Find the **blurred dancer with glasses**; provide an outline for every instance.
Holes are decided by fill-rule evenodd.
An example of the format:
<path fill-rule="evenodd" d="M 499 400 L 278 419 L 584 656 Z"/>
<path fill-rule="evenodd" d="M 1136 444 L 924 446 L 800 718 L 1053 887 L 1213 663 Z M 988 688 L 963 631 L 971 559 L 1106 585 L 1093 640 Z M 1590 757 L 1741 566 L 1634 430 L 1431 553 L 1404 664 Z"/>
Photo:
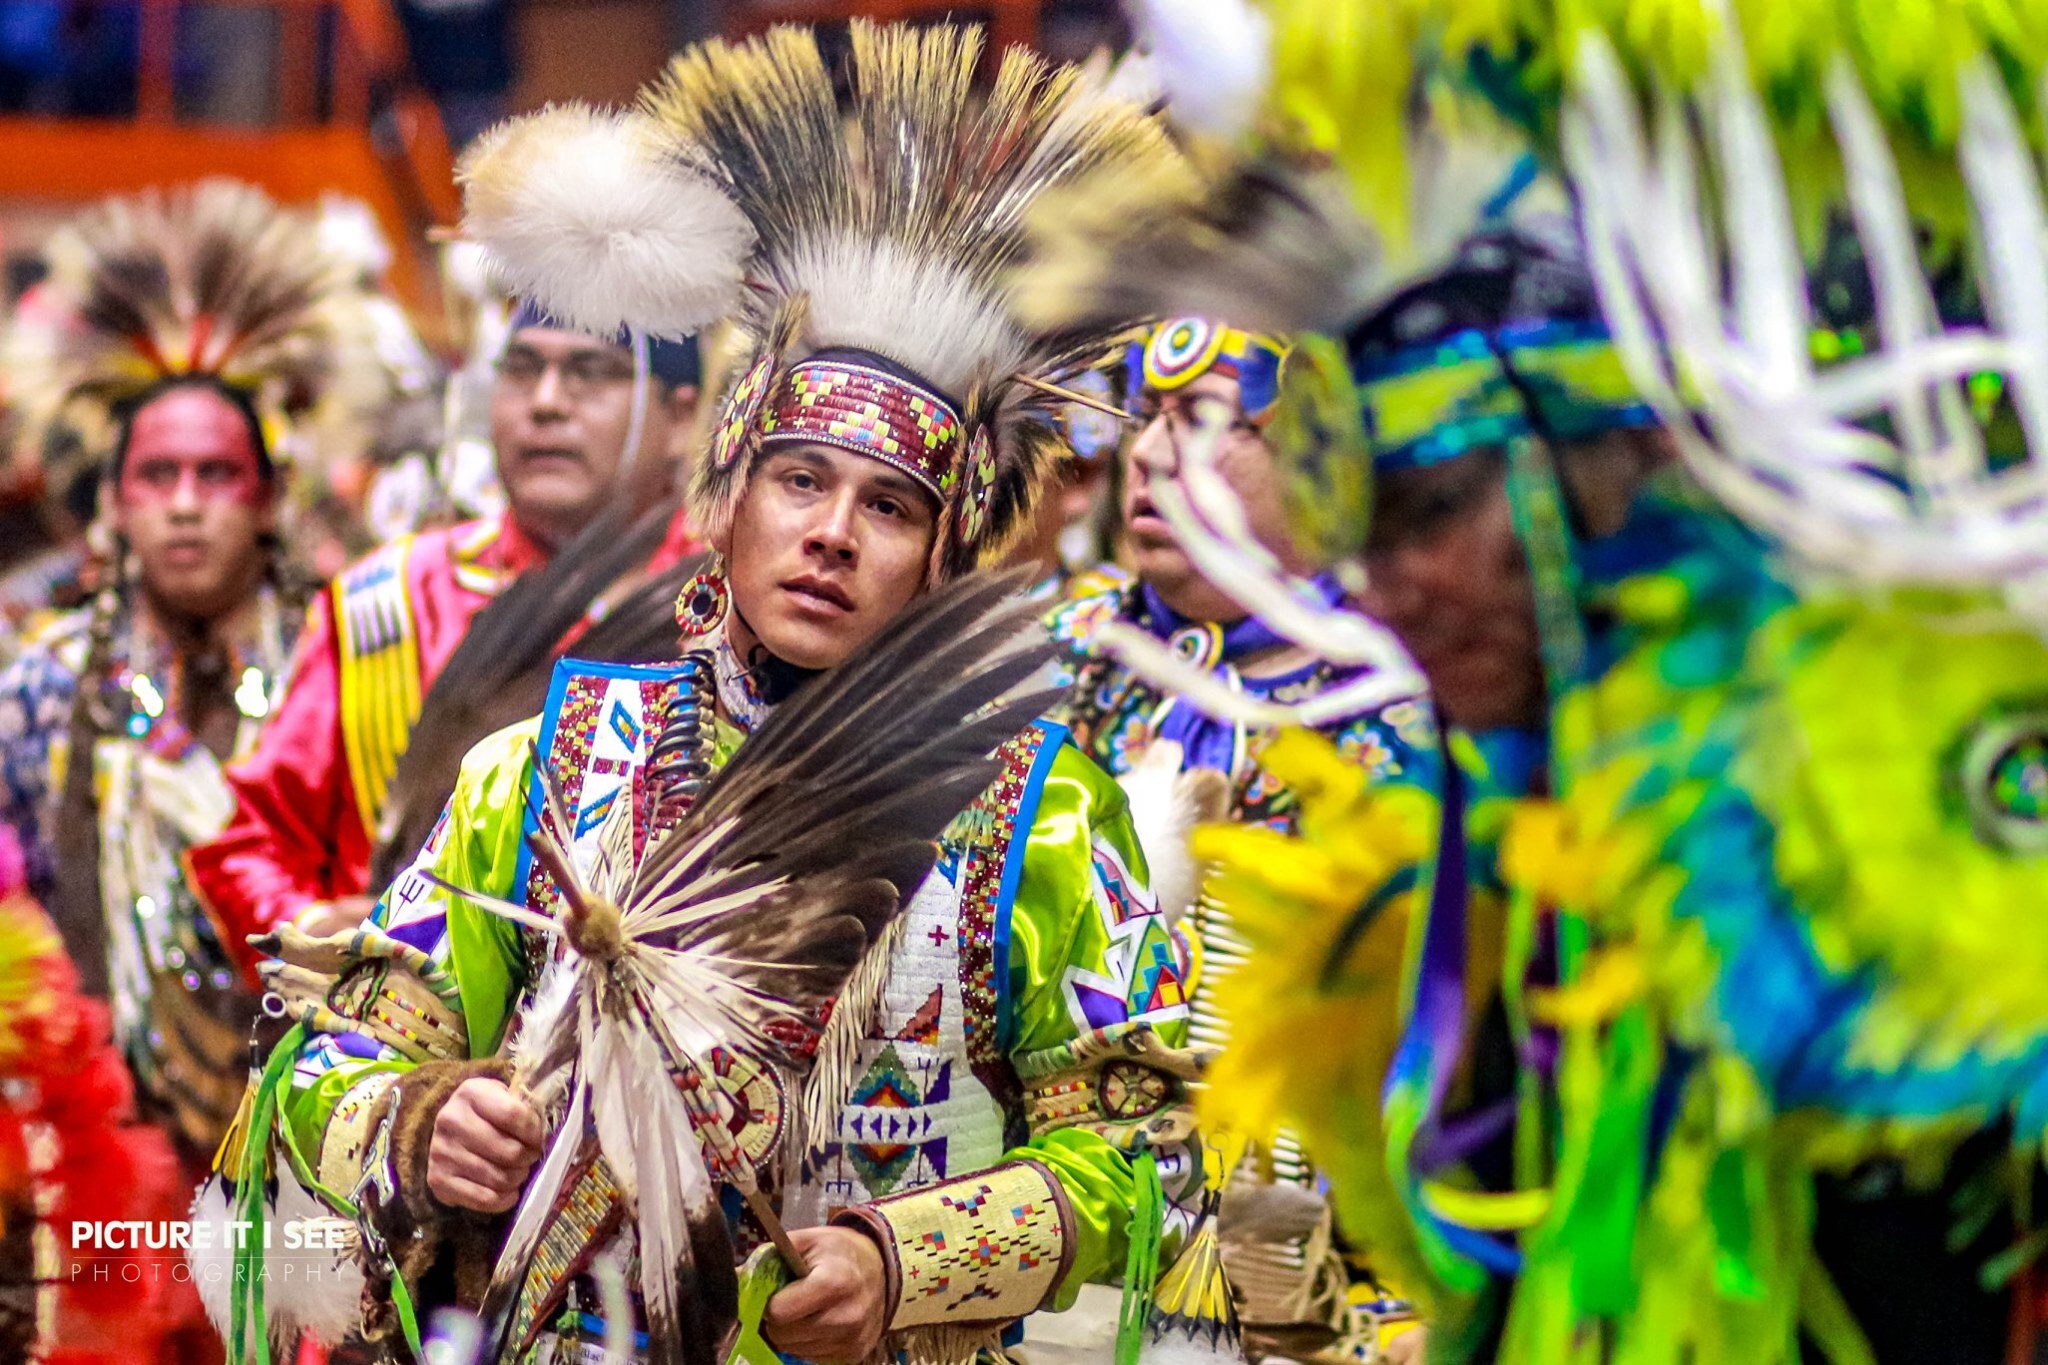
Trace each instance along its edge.
<path fill-rule="evenodd" d="M 1299 704 L 1360 676 L 1284 637 L 1203 573 L 1153 499 L 1153 477 L 1173 478 L 1205 422 L 1220 424 L 1214 471 L 1238 496 L 1255 539 L 1330 604 L 1344 595 L 1333 575 L 1317 575 L 1290 532 L 1281 491 L 1282 471 L 1267 443 L 1287 341 L 1204 318 L 1180 317 L 1161 322 L 1128 350 L 1124 390 L 1135 421 L 1124 444 L 1120 507 L 1127 571 L 1112 565 L 1079 577 L 1047 622 L 1070 654 L 1075 681 L 1061 715 L 1081 748 L 1124 784 L 1164 908 L 1198 964 L 1189 994 L 1196 1045 L 1221 1049 L 1227 1036 L 1214 987 L 1241 964 L 1246 946 L 1226 910 L 1203 889 L 1186 845 L 1192 825 L 1213 820 L 1293 832 L 1297 821 L 1297 798 L 1262 762 L 1277 731 L 1216 712 L 1196 696 L 1150 682 L 1104 647 L 1103 628 L 1112 621 L 1150 635 L 1229 694 L 1264 701 Z M 1245 1155 L 1223 1182 L 1217 1228 L 1225 1273 L 1249 1355 L 1320 1361 L 1358 1359 L 1413 1328 L 1409 1306 L 1379 1286 L 1336 1236 L 1328 1207 L 1316 1194 L 1316 1173 L 1290 1134 Z M 1428 780 L 1418 771 L 1436 744 L 1428 706 L 1412 700 L 1351 710 L 1322 727 L 1346 760 L 1377 779 Z"/>
<path fill-rule="evenodd" d="M 480 612 L 517 576 L 544 563 L 609 505 L 650 506 L 670 492 L 697 401 L 700 372 L 696 344 L 656 342 L 647 347 L 647 391 L 636 421 L 636 362 L 627 339 L 571 331 L 531 307 L 521 307 L 498 365 L 488 415 L 507 510 L 483 519 L 393 540 L 335 578 L 314 601 L 284 699 L 254 753 L 231 773 L 239 809 L 226 833 L 187 855 L 193 885 L 236 939 L 292 922 L 320 934 L 361 921 L 375 902 L 369 869 L 389 788 L 421 712 L 422 700 Z M 670 565 L 694 547 L 679 515 L 649 567 Z"/>

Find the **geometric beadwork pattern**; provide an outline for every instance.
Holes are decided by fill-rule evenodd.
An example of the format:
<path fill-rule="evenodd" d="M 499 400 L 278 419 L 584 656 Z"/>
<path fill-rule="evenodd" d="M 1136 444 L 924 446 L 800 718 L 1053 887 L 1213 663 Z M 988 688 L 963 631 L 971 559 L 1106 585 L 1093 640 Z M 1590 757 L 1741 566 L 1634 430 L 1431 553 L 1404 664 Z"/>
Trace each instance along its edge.
<path fill-rule="evenodd" d="M 1015 1162 L 874 1204 L 872 1211 L 886 1223 L 898 1276 L 899 1298 L 889 1322 L 891 1330 L 930 1325 L 1006 1321 L 1034 1312 L 1046 1301 L 1064 1270 L 1070 1250 L 1065 1223 L 1064 1202 L 1049 1174 L 1035 1162 Z"/>
<path fill-rule="evenodd" d="M 882 460 L 915 477 L 942 499 L 954 482 L 961 441 L 961 420 L 940 397 L 896 377 L 862 366 L 829 361 L 807 361 L 786 373 L 761 422 L 763 439 L 808 441 L 834 446 Z"/>
<path fill-rule="evenodd" d="M 848 1207 L 991 1166 L 1022 1135 L 1015 1076 L 1001 1044 L 1003 882 L 1034 759 L 1046 742 L 1046 731 L 1034 726 L 999 750 L 1003 772 L 948 832 L 939 862 L 910 899 L 883 995 L 861 1046 L 861 1070 L 815 1133 L 801 1164 L 798 1186 L 785 1196 L 785 1211 L 820 1222 Z"/>
<path fill-rule="evenodd" d="M 1181 954 L 1148 888 L 1132 877 L 1115 848 L 1099 839 L 1094 850 L 1096 907 L 1109 940 L 1102 972 L 1070 968 L 1064 982 L 1071 1014 L 1080 1030 L 1106 1029 L 1119 1024 L 1182 1017 L 1186 1013 L 1185 968 Z"/>
<path fill-rule="evenodd" d="M 1137 1022 L 1082 1035 L 1071 1042 L 1018 1058 L 1017 1070 L 1025 1085 L 1026 1107 L 1033 1138 L 1072 1127 L 1099 1134 L 1119 1150 L 1129 1153 L 1188 1139 L 1195 1129 L 1186 1085 L 1199 1077 L 1206 1059 L 1198 1050 L 1166 1044 L 1149 1024 Z"/>

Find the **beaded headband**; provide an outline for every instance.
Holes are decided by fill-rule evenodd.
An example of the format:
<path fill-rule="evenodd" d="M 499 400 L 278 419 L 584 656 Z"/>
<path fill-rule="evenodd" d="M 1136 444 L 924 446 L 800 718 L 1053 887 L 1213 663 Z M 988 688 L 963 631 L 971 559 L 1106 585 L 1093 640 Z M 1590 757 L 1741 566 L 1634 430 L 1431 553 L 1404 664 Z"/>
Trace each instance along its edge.
<path fill-rule="evenodd" d="M 952 405 L 932 391 L 879 370 L 835 360 L 811 360 L 796 364 L 779 380 L 760 418 L 761 447 L 794 442 L 826 444 L 881 460 L 918 480 L 943 504 L 957 477 L 957 461 L 963 446 L 963 425 Z"/>
<path fill-rule="evenodd" d="M 1385 473 L 1427 466 L 1536 433 L 1560 440 L 1583 440 L 1607 431 L 1655 425 L 1655 413 L 1636 393 L 1606 328 L 1597 322 L 1550 322 L 1513 325 L 1492 333 L 1469 329 L 1432 344 L 1395 352 L 1360 366 L 1356 375 L 1361 406 L 1374 451 L 1374 467 Z M 1542 410 L 1541 432 L 1531 418 L 1531 402 Z"/>
<path fill-rule="evenodd" d="M 1142 344 L 1134 343 L 1127 352 L 1128 391 L 1134 394 L 1144 389 L 1168 393 L 1191 383 L 1211 371 L 1239 380 L 1240 404 L 1245 419 L 1259 424 L 1271 416 L 1277 399 L 1279 367 L 1286 348 L 1269 337 L 1223 326 L 1203 318 L 1185 317 L 1166 320 L 1153 329 Z"/>

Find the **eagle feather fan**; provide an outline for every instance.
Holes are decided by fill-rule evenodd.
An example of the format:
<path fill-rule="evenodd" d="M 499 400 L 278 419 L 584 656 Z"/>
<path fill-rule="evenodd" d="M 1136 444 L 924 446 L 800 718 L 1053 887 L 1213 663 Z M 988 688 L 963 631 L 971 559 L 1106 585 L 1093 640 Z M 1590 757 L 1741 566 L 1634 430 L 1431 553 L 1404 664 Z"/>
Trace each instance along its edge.
<path fill-rule="evenodd" d="M 759 1198 L 758 1174 L 733 1141 L 722 1096 L 710 1085 L 712 1048 L 746 1056 L 799 1082 L 827 1014 L 873 1008 L 846 991 L 867 953 L 887 950 L 889 925 L 935 861 L 939 834 L 997 774 L 993 751 L 1037 717 L 1051 697 L 1029 686 L 1053 654 L 1034 607 L 1018 597 L 1018 574 L 973 576 L 929 593 L 860 652 L 783 703 L 717 776 L 680 823 L 631 858 L 630 802 L 616 803 L 585 866 L 569 844 L 576 814 L 536 755 L 540 797 L 528 844 L 561 893 L 554 916 L 440 882 L 443 890 L 559 942 L 558 952 L 513 1040 L 514 1083 L 565 1111 L 507 1237 L 483 1311 L 490 1331 L 502 1336 L 526 1268 L 589 1127 L 632 1209 L 653 1360 L 710 1361 L 736 1285 L 717 1187 L 727 1181 L 752 1203 Z"/>

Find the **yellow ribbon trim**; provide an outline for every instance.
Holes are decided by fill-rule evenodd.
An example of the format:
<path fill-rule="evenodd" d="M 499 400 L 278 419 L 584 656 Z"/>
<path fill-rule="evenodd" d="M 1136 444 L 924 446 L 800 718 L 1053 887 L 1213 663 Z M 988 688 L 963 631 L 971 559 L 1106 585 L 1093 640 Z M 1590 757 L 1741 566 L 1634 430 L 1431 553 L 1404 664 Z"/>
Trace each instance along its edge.
<path fill-rule="evenodd" d="M 386 795 L 421 709 L 422 693 L 416 628 L 410 595 L 405 589 L 405 568 L 412 542 L 404 540 L 381 552 L 391 568 L 391 578 L 353 589 L 346 589 L 346 576 L 336 584 L 333 603 L 339 647 L 339 705 L 343 742 L 357 805 L 365 830 L 375 836 Z M 387 598 L 397 620 L 395 638 L 362 638 L 355 629 L 351 607 L 361 608 L 372 596 Z"/>

